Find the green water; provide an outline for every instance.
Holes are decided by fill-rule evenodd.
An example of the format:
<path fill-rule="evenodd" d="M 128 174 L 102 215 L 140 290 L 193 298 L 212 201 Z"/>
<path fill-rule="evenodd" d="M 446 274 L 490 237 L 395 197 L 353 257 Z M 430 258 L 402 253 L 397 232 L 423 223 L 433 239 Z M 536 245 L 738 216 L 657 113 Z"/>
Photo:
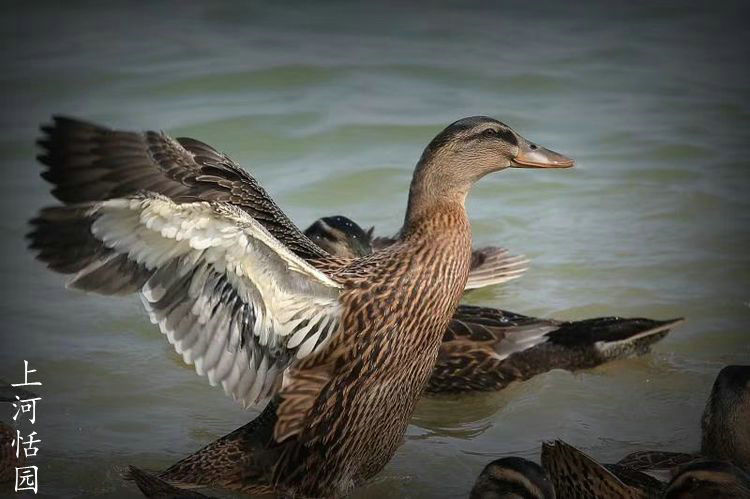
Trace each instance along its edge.
<path fill-rule="evenodd" d="M 730 22 L 746 15 L 728 3 L 689 8 L 665 4 L 636 7 L 624 4 L 542 5 L 445 2 L 407 8 L 329 3 L 315 7 L 177 3 L 133 9 L 122 3 L 95 10 L 92 4 L 67 4 L 65 9 L 28 2 L 7 8 L 2 20 L 3 102 L 0 140 L 3 253 L 0 265 L 3 283 L 0 377 L 17 381 L 28 358 L 43 383 L 37 417 L 41 494 L 50 497 L 131 497 L 135 490 L 118 476 L 129 463 L 158 470 L 253 418 L 184 366 L 142 311 L 137 299 L 107 299 L 64 290 L 63 280 L 36 263 L 24 248 L 25 221 L 51 199 L 34 160 L 38 125 L 54 113 L 71 114 L 122 128 L 151 128 L 199 138 L 224 151 L 252 172 L 300 227 L 323 215 L 345 214 L 385 235 L 397 230 L 402 219 L 411 170 L 423 147 L 441 127 L 465 115 L 486 114 L 499 118 L 530 139 L 576 158 L 577 168 L 557 171 L 510 170 L 484 179 L 470 195 L 469 208 L 476 243 L 501 244 L 533 259 L 528 273 L 502 288 L 474 292 L 466 301 L 536 315 L 570 320 L 605 315 L 687 318 L 687 322 L 642 358 L 620 361 L 575 375 L 556 370 L 498 393 L 422 400 L 403 446 L 385 470 L 354 497 L 453 497 L 465 494 L 484 464 L 504 454 L 538 458 L 541 440 L 561 437 L 604 460 L 647 447 L 692 451 L 699 446 L 698 418 L 716 372 L 727 363 L 750 363 L 750 212 L 748 35 Z"/>

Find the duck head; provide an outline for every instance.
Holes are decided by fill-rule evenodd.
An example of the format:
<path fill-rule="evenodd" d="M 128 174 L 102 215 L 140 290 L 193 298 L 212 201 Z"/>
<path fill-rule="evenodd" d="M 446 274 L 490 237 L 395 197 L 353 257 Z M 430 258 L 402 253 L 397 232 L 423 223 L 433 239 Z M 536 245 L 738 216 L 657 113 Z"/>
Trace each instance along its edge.
<path fill-rule="evenodd" d="M 420 206 L 444 200 L 463 203 L 472 184 L 487 174 L 509 168 L 566 168 L 574 166 L 573 160 L 561 154 L 554 152 L 526 139 L 505 124 L 495 119 L 483 116 L 474 116 L 459 120 L 451 124 L 439 133 L 426 147 L 418 163 L 411 183 L 408 212 L 416 212 Z"/>
<path fill-rule="evenodd" d="M 708 498 L 719 499 L 750 498 L 750 477 L 737 467 L 730 463 L 722 461 L 699 461 L 688 465 L 681 468 L 668 485 L 663 497 L 667 499 L 697 499 Z"/>
<path fill-rule="evenodd" d="M 520 498 L 527 499 L 555 499 L 555 491 L 544 469 L 534 462 L 518 457 L 506 457 L 494 461 L 488 464 L 479 476 L 470 494 L 470 499 L 516 499 Z"/>
<path fill-rule="evenodd" d="M 321 218 L 316 221 L 304 231 L 305 235 L 323 249 L 332 255 L 353 258 L 363 257 L 372 253 L 371 241 L 373 227 L 365 232 L 360 226 L 350 219 L 344 216 L 331 216 Z"/>
<path fill-rule="evenodd" d="M 718 374 L 707 402 L 702 419 L 702 437 L 701 454 L 712 458 L 730 461 L 746 470 L 750 470 L 750 366 L 731 365 L 723 368 Z"/>

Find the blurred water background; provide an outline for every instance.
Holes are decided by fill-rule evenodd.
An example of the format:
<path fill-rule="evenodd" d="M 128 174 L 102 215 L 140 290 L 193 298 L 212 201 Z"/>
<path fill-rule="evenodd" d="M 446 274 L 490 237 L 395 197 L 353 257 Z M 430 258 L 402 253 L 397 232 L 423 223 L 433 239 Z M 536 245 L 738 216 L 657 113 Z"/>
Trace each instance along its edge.
<path fill-rule="evenodd" d="M 130 4 L 10 2 L 2 17 L 2 110 L 0 114 L 2 277 L 0 377 L 18 381 L 27 358 L 43 382 L 37 417 L 41 495 L 49 497 L 130 497 L 135 489 L 118 476 L 127 463 L 159 470 L 252 418 L 184 365 L 157 330 L 148 323 L 137 299 L 106 299 L 65 290 L 61 278 L 45 270 L 25 249 L 26 220 L 52 199 L 35 163 L 37 127 L 57 112 L 131 129 L 158 129 L 207 141 L 248 168 L 301 228 L 323 215 L 345 214 L 382 234 L 393 234 L 401 224 L 412 168 L 425 144 L 445 125 L 465 115 L 487 114 L 505 121 L 529 139 L 578 159 L 577 168 L 563 171 L 510 170 L 483 180 L 470 196 L 469 207 L 476 244 L 501 244 L 533 259 L 525 276 L 503 287 L 472 293 L 466 301 L 534 315 L 571 320 L 603 315 L 687 318 L 687 322 L 655 347 L 650 355 L 575 374 L 556 370 L 498 393 L 428 399 L 421 402 L 403 446 L 382 474 L 354 497 L 454 497 L 464 495 L 485 463 L 510 453 L 538 460 L 541 440 L 561 437 L 606 461 L 640 449 L 696 450 L 699 445 L 699 417 L 714 376 L 724 364 L 750 362 L 750 213 L 748 31 L 739 25 L 749 12 L 738 3 L 631 3 L 424 2 L 403 8 L 394 3 L 247 2 Z"/>

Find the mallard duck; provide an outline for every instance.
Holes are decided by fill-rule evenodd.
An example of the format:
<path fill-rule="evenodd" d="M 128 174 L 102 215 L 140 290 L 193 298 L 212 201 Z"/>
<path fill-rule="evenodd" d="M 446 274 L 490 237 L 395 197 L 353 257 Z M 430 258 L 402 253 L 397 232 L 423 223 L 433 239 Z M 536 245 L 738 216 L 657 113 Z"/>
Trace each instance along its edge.
<path fill-rule="evenodd" d="M 570 370 L 592 368 L 609 361 L 647 352 L 652 344 L 661 339 L 683 319 L 661 321 L 641 318 L 602 317 L 570 322 L 536 318 L 493 308 L 460 305 L 445 332 L 436 364 L 426 389 L 430 393 L 501 390 L 512 382 L 524 380 L 556 368 Z M 372 230 L 365 231 L 355 222 L 344 216 L 333 216 L 319 219 L 306 229 L 305 234 L 332 254 L 340 256 L 354 255 L 363 256 L 372 252 Z"/>
<path fill-rule="evenodd" d="M 362 257 L 371 254 L 374 248 L 381 249 L 393 243 L 396 239 L 388 238 L 373 238 L 374 226 L 365 231 L 357 224 L 347 217 L 341 216 L 331 216 L 318 219 L 305 230 L 304 234 L 324 250 L 333 255 L 350 258 Z M 465 289 L 470 290 L 503 283 L 519 277 L 527 270 L 528 260 L 523 255 L 513 256 L 505 248 L 492 246 L 488 246 L 472 250 L 469 275 Z"/>
<path fill-rule="evenodd" d="M 674 475 L 675 490 L 685 491 L 685 487 L 679 485 L 675 473 L 687 470 L 695 470 L 688 475 L 709 482 L 721 483 L 723 479 L 710 473 L 711 469 L 704 465 L 707 459 L 727 461 L 747 473 L 746 451 L 750 448 L 748 437 L 750 414 L 750 366 L 727 366 L 720 371 L 707 402 L 702 421 L 703 438 L 701 452 L 693 454 L 658 451 L 643 451 L 631 454 L 614 464 L 600 464 L 576 448 L 561 441 L 543 445 L 542 464 L 549 473 L 559 497 L 600 497 L 595 494 L 606 490 L 615 491 L 623 497 L 657 497 L 665 490 L 665 483 L 649 475 L 660 470 L 667 470 L 666 482 Z"/>
<path fill-rule="evenodd" d="M 713 461 L 708 460 L 694 462 L 682 467 L 669 484 L 664 494 L 664 499 L 750 499 L 750 476 L 738 467 L 726 461 Z"/>
<path fill-rule="evenodd" d="M 416 403 L 430 377 L 445 330 L 467 283 L 471 253 L 471 231 L 463 203 L 472 185 L 484 175 L 508 168 L 564 168 L 573 166 L 573 160 L 528 141 L 500 121 L 480 116 L 458 120 L 444 129 L 426 147 L 415 168 L 400 240 L 382 251 L 357 259 L 333 258 L 302 234 L 273 202 L 252 177 L 222 153 L 195 139 L 172 139 L 165 134 L 120 132 L 74 120 L 57 118 L 40 143 L 45 150 L 39 160 L 48 167 L 42 176 L 55 185 L 53 193 L 63 204 L 42 210 L 32 222 L 31 247 L 52 270 L 73 275 L 68 286 L 107 295 L 139 294 L 150 317 L 188 364 L 246 407 L 267 404 L 241 453 L 227 458 L 226 468 L 216 475 L 199 474 L 200 458 L 186 474 L 173 473 L 169 480 L 217 485 L 250 493 L 270 493 L 315 497 L 344 495 L 382 470 L 399 446 Z M 217 471 L 216 461 L 207 460 L 212 470 Z"/>
<path fill-rule="evenodd" d="M 534 462 L 518 457 L 505 457 L 491 462 L 483 470 L 477 479 L 470 493 L 469 499 L 556 499 L 555 491 L 544 469 Z"/>

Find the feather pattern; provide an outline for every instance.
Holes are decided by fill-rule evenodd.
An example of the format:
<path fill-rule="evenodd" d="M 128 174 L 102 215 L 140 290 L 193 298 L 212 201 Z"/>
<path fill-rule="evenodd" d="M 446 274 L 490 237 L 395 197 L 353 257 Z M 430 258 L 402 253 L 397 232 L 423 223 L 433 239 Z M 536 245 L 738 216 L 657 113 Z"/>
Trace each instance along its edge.
<path fill-rule="evenodd" d="M 142 191 L 156 192 L 181 202 L 207 201 L 228 203 L 237 206 L 257 220 L 275 237 L 299 256 L 306 258 L 324 258 L 326 253 L 304 236 L 253 177 L 226 155 L 198 140 L 190 138 L 172 138 L 162 132 L 148 131 L 143 133 L 115 130 L 69 117 L 55 116 L 52 125 L 42 127 L 44 135 L 38 142 L 44 151 L 37 158 L 46 167 L 41 176 L 54 185 L 52 192 L 55 197 L 67 204 L 99 201 L 130 196 Z"/>
<path fill-rule="evenodd" d="M 528 268 L 529 260 L 523 255 L 510 255 L 509 251 L 505 248 L 494 246 L 488 246 L 472 250 L 469 275 L 465 289 L 466 291 L 501 284 L 520 277 Z M 369 247 L 376 251 L 388 247 L 398 239 L 393 237 L 373 236 L 374 226 L 366 232 Z M 347 243 L 351 245 L 352 241 Z M 354 224 L 360 231 L 359 227 Z"/>
<path fill-rule="evenodd" d="M 413 175 L 404 226 L 396 243 L 376 254 L 354 259 L 334 259 L 299 232 L 251 177 L 223 155 L 197 140 L 168 138 L 165 134 L 117 132 L 75 120 L 57 118 L 53 126 L 44 129 L 42 163 L 48 167 L 44 174 L 64 206 L 42 212 L 31 235 L 32 245 L 53 269 L 74 274 L 73 285 L 95 291 L 124 294 L 138 288 L 150 314 L 186 359 L 248 404 L 278 391 L 248 438 L 226 440 L 184 462 L 187 472 L 164 479 L 217 484 L 250 492 L 268 490 L 287 496 L 343 496 L 381 470 L 397 450 L 437 357 L 441 338 L 466 285 L 471 255 L 471 232 L 464 206 L 467 190 L 475 180 L 509 165 L 519 156 L 518 143 L 529 143 L 497 120 L 479 116 L 457 121 L 438 134 L 425 149 Z M 229 467 L 207 477 L 200 472 L 222 448 L 241 450 L 224 461 Z M 542 148 L 554 168 L 571 166 L 573 161 Z M 157 194 L 135 195 L 144 190 Z"/>
<path fill-rule="evenodd" d="M 50 208 L 35 222 L 46 239 L 37 239 L 38 244 L 65 247 L 66 225 L 74 235 L 82 234 L 81 225 L 91 232 L 86 244 L 91 254 L 82 259 L 86 265 L 69 267 L 75 272 L 69 286 L 105 294 L 140 288 L 140 296 L 152 322 L 158 325 L 178 353 L 213 385 L 221 384 L 225 392 L 246 406 L 261 404 L 279 388 L 283 371 L 291 362 L 321 349 L 338 330 L 340 311 L 339 297 L 341 285 L 296 256 L 244 211 L 230 204 L 202 202 L 178 204 L 159 194 L 144 194 L 128 198 L 107 200 L 87 206 Z M 57 220 L 57 229 L 53 234 L 44 229 Z M 57 252 L 55 257 L 65 259 L 64 253 Z M 66 214 L 73 218 L 65 225 Z M 82 257 L 79 252 L 70 257 Z"/>

